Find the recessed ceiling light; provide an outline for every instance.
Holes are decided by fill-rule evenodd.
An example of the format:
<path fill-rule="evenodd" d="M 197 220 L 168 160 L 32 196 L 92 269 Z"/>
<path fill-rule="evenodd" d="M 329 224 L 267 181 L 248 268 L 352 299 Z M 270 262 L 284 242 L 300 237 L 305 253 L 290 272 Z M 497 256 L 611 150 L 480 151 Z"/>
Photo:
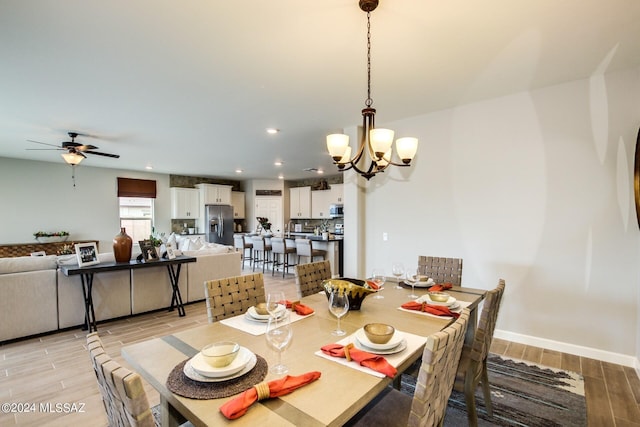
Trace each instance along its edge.
<path fill-rule="evenodd" d="M 241 169 L 236 169 L 235 172 L 238 173 L 238 174 L 243 172 L 243 170 Z"/>
<path fill-rule="evenodd" d="M 283 164 L 283 162 L 281 161 L 275 161 L 274 164 L 276 166 L 282 166 Z"/>
<path fill-rule="evenodd" d="M 268 134 L 277 134 L 279 131 L 279 129 L 273 128 L 267 128 L 266 131 Z"/>
<path fill-rule="evenodd" d="M 284 177 L 281 173 L 278 177 L 278 179 L 284 179 Z"/>
<path fill-rule="evenodd" d="M 148 170 L 152 170 L 153 168 L 153 166 L 152 165 L 149 165 L 145 166 L 145 169 Z"/>
<path fill-rule="evenodd" d="M 322 170 L 318 170 L 317 172 L 318 174 L 322 174 L 325 172 Z"/>

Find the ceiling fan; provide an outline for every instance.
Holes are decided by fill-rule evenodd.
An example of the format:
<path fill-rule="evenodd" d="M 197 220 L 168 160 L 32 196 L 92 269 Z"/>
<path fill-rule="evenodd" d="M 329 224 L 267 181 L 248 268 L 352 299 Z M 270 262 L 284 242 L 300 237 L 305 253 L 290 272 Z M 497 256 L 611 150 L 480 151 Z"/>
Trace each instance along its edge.
<path fill-rule="evenodd" d="M 85 154 L 91 154 L 114 158 L 119 158 L 119 155 L 94 151 L 99 148 L 93 145 L 87 145 L 75 142 L 75 138 L 79 136 L 89 136 L 75 132 L 67 132 L 72 141 L 63 141 L 60 146 L 41 142 L 32 140 L 27 140 L 27 141 L 44 145 L 47 145 L 56 148 L 40 148 L 42 149 L 27 148 L 27 150 L 66 150 L 67 152 L 61 155 L 67 164 L 74 166 L 79 164 L 83 159 L 87 157 Z"/>

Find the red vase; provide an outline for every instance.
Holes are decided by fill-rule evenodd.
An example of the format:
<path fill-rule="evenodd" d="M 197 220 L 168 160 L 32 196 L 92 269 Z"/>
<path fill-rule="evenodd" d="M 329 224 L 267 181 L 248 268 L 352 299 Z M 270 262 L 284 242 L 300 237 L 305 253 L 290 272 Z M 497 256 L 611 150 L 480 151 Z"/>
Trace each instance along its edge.
<path fill-rule="evenodd" d="M 120 233 L 115 236 L 113 240 L 113 250 L 116 262 L 129 262 L 131 258 L 132 248 L 132 241 L 131 237 L 126 234 L 126 229 L 122 226 Z"/>

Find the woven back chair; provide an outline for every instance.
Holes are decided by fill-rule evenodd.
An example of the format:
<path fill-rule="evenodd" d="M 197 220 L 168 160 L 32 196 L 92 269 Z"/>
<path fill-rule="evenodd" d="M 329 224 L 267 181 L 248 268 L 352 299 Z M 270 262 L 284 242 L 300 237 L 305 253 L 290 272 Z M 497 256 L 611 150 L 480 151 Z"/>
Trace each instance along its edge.
<path fill-rule="evenodd" d="M 422 361 L 413 398 L 395 389 L 388 387 L 374 400 L 345 425 L 369 427 L 373 425 L 384 426 L 442 426 L 449 398 L 452 391 L 470 314 L 469 308 L 465 308 L 457 320 L 446 328 L 429 336 L 422 355 Z"/>
<path fill-rule="evenodd" d="M 148 402 L 147 396 L 143 386 L 141 378 L 138 374 L 123 367 L 108 356 L 98 335 L 96 332 L 87 335 L 87 345 L 95 372 L 110 426 L 115 427 L 138 427 L 155 426 L 156 424 Z"/>
<path fill-rule="evenodd" d="M 458 258 L 432 257 L 430 256 L 418 256 L 418 267 L 419 273 L 430 277 L 437 283 L 451 283 L 452 285 L 461 286 L 462 272 L 463 263 L 462 259 Z"/>
<path fill-rule="evenodd" d="M 262 273 L 252 274 L 208 281 L 204 282 L 208 319 L 210 323 L 240 314 L 244 313 L 251 307 L 261 302 L 265 302 L 264 279 Z"/>
<path fill-rule="evenodd" d="M 322 283 L 325 280 L 331 278 L 331 270 L 330 261 L 326 260 L 303 264 L 295 265 L 295 280 L 299 298 L 314 294 L 324 290 Z"/>
<path fill-rule="evenodd" d="M 489 416 L 492 416 L 492 409 L 490 389 L 487 370 L 487 359 L 492 340 L 500 305 L 505 287 L 505 281 L 501 278 L 497 287 L 487 293 L 483 305 L 483 309 L 475 333 L 472 345 L 464 347 L 458 368 L 454 387 L 456 391 L 464 392 L 468 417 L 469 426 L 477 426 L 477 413 L 475 403 L 475 391 L 479 383 L 482 383 L 485 406 Z"/>

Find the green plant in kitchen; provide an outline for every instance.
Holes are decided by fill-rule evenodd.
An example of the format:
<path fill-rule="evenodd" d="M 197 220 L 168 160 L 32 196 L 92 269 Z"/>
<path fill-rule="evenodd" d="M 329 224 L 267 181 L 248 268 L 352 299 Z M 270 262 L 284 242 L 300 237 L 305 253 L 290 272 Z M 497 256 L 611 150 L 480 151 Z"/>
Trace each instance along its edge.
<path fill-rule="evenodd" d="M 265 231 L 270 230 L 271 230 L 271 225 L 272 225 L 266 217 L 258 217 L 256 218 L 260 225 Z"/>
<path fill-rule="evenodd" d="M 66 231 L 48 232 L 39 231 L 32 234 L 37 238 L 40 237 L 58 237 L 69 236 L 69 232 Z"/>

